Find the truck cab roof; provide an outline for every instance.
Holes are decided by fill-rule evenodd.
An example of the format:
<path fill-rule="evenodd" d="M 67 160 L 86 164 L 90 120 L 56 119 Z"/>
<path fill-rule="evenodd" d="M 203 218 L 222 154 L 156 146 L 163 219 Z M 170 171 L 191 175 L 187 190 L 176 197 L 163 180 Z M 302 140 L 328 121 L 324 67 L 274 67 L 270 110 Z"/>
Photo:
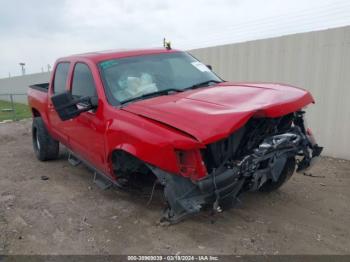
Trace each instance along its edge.
<path fill-rule="evenodd" d="M 80 54 L 76 54 L 64 57 L 58 59 L 58 62 L 62 61 L 83 60 L 88 60 L 92 61 L 96 63 L 106 60 L 112 59 L 116 59 L 126 57 L 138 56 L 155 54 L 168 53 L 180 52 L 180 50 L 173 49 L 159 48 L 151 48 L 149 49 L 120 49 L 100 51 L 85 53 Z"/>

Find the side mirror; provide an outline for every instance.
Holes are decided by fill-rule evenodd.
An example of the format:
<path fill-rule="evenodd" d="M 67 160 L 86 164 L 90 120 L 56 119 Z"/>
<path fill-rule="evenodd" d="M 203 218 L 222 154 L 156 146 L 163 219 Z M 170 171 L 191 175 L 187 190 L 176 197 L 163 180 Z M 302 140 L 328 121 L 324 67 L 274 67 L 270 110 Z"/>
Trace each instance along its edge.
<path fill-rule="evenodd" d="M 212 72 L 212 66 L 210 65 L 205 65 L 211 70 Z"/>
<path fill-rule="evenodd" d="M 92 109 L 96 109 L 98 106 L 98 97 L 96 96 L 92 96 L 94 97 L 90 97 L 90 102 L 89 100 L 91 107 L 92 105 Z"/>
<path fill-rule="evenodd" d="M 65 121 L 76 117 L 82 113 L 93 109 L 97 108 L 98 102 L 98 98 L 96 97 L 84 97 L 75 99 L 69 91 L 65 91 L 67 92 L 60 93 L 52 96 L 51 98 L 53 105 L 59 116 L 62 121 Z M 76 106 L 79 104 L 83 104 L 82 105 L 81 107 Z"/>

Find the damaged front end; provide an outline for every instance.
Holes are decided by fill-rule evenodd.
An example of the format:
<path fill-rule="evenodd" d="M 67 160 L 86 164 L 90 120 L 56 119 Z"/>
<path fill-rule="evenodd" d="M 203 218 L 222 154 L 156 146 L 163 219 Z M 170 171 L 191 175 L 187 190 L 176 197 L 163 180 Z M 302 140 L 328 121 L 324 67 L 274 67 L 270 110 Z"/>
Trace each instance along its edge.
<path fill-rule="evenodd" d="M 188 216 L 197 213 L 204 208 L 211 208 L 217 212 L 230 207 L 235 203 L 241 193 L 247 191 L 272 191 L 281 186 L 293 174 L 296 165 L 298 173 L 310 168 L 315 158 L 319 156 L 322 150 L 315 142 L 310 130 L 306 129 L 303 118 L 304 111 L 300 111 L 278 118 L 253 118 L 244 126 L 225 139 L 216 142 L 208 145 L 201 152 L 201 156 L 208 174 L 196 180 L 177 175 L 171 174 L 153 166 L 149 166 L 160 182 L 164 187 L 164 194 L 169 206 L 164 215 L 163 219 L 171 223 L 176 223 Z"/>

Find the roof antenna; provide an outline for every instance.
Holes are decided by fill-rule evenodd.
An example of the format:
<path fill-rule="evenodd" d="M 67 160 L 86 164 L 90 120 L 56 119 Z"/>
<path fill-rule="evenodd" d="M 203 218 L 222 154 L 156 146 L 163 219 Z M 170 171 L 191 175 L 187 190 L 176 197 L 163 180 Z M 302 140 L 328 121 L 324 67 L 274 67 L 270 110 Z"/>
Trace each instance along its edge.
<path fill-rule="evenodd" d="M 171 42 L 166 40 L 165 36 L 163 39 L 163 47 L 167 49 L 167 50 L 171 50 Z"/>

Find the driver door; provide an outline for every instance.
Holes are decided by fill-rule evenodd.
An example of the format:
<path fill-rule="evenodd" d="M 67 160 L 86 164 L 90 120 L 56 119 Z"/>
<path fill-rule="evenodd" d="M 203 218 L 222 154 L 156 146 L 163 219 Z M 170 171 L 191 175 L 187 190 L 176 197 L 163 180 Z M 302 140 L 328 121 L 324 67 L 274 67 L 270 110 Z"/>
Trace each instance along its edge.
<path fill-rule="evenodd" d="M 104 123 L 102 105 L 99 105 L 97 109 L 84 112 L 71 120 L 70 129 L 68 133 L 70 146 L 74 152 L 102 171 L 104 171 L 105 156 L 105 141 L 104 137 L 105 133 L 105 125 Z M 80 97 L 97 97 L 96 87 L 94 79 L 90 69 L 88 65 L 84 63 L 79 62 L 74 65 L 71 87 L 72 95 L 77 98 Z M 78 104 L 78 107 L 84 107 L 84 104 Z"/>

